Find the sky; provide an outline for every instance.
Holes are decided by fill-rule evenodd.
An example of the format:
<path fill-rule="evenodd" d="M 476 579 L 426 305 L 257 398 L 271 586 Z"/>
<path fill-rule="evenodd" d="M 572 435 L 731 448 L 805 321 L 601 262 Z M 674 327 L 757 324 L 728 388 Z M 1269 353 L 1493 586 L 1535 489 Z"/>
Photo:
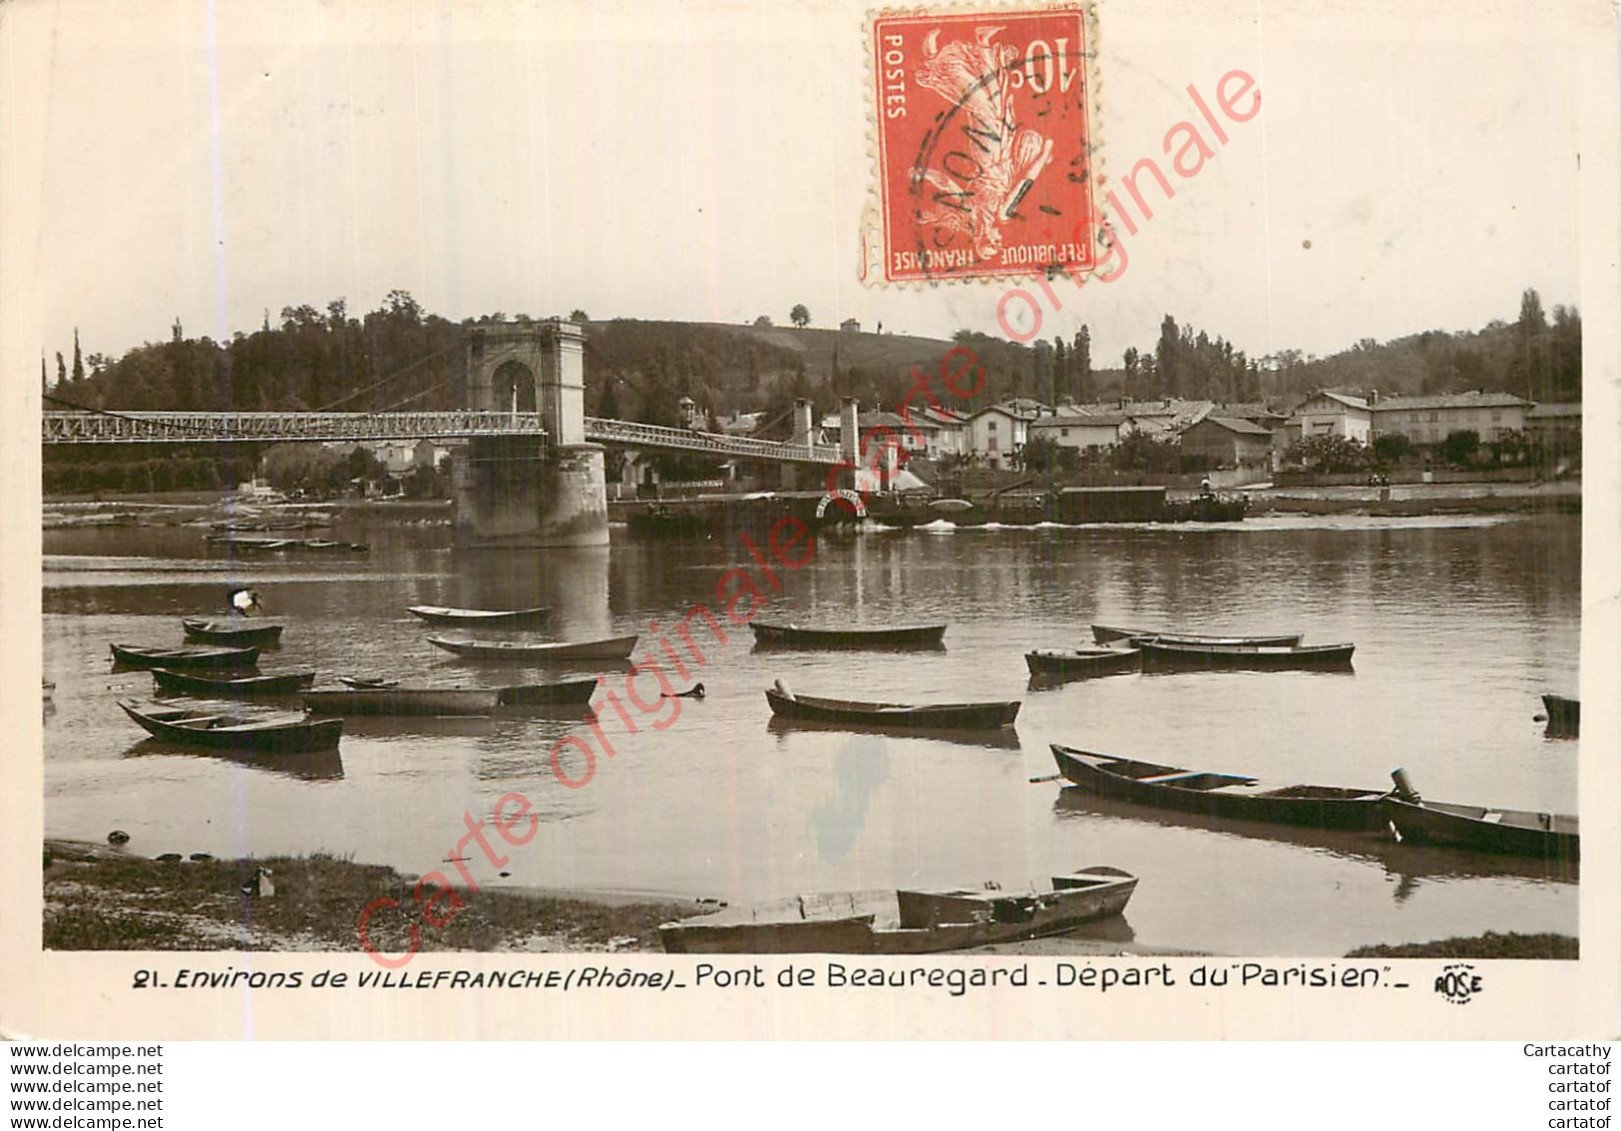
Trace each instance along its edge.
<path fill-rule="evenodd" d="M 164 339 L 177 318 L 188 335 L 227 338 L 288 307 L 346 298 L 351 314 L 373 309 L 396 287 L 452 320 L 493 313 L 744 322 L 765 313 L 782 325 L 797 302 L 823 327 L 850 317 L 897 332 L 945 336 L 963 327 L 999 334 L 998 301 L 1009 285 L 957 282 L 929 288 L 868 287 L 859 280 L 861 224 L 874 186 L 862 1 L 779 4 L 296 2 L 145 0 L 140 5 L 18 0 L 0 9 L 0 96 L 5 104 L 0 258 L 12 256 L 10 319 L 18 341 L 70 354 L 76 326 L 86 355 Z M 1108 189 L 1143 156 L 1167 163 L 1161 140 L 1179 120 L 1199 121 L 1186 86 L 1205 96 L 1232 69 L 1255 76 L 1262 107 L 1206 164 L 1125 241 L 1130 267 L 1112 284 L 1054 285 L 1062 310 L 1045 305 L 1039 335 L 1070 337 L 1087 323 L 1097 366 L 1116 364 L 1126 346 L 1151 347 L 1167 311 L 1257 356 L 1292 347 L 1314 355 L 1433 328 L 1462 330 L 1516 317 L 1522 290 L 1537 287 L 1545 305 L 1580 304 L 1578 163 L 1583 109 L 1571 45 L 1614 31 L 1598 5 L 1447 3 L 1423 17 L 1384 3 L 1133 1 L 1099 8 L 1097 130 Z M 1032 330 L 1023 302 L 1011 303 L 1013 332 Z"/>

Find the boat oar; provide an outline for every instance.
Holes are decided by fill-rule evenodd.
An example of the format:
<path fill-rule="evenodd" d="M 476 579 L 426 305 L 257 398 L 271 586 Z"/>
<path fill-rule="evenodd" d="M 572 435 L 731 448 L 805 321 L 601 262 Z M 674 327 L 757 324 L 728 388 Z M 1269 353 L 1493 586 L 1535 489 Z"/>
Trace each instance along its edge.
<path fill-rule="evenodd" d="M 1054 773 L 1043 776 L 1028 778 L 1029 784 L 1039 784 L 1062 780 L 1064 775 L 1058 773 Z"/>

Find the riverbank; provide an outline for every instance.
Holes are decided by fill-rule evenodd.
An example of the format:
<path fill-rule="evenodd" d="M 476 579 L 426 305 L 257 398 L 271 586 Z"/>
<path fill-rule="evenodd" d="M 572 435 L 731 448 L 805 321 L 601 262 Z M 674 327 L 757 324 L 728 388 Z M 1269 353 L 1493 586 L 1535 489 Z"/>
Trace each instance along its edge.
<path fill-rule="evenodd" d="M 1447 958 L 1573 960 L 1579 959 L 1579 939 L 1561 934 L 1539 934 L 1499 933 L 1489 931 L 1480 936 L 1452 938 L 1419 944 L 1377 945 L 1358 948 L 1348 952 L 1347 958 Z"/>
<path fill-rule="evenodd" d="M 214 493 L 174 492 L 166 493 L 105 497 L 73 496 L 49 496 L 42 503 L 42 528 L 47 529 L 110 526 L 179 526 L 229 522 L 243 529 L 253 529 L 256 523 L 288 525 L 303 522 L 319 522 L 384 516 L 420 524 L 450 523 L 454 504 L 447 499 L 344 499 L 319 502 L 266 503 L 244 497 Z"/>
<path fill-rule="evenodd" d="M 1502 483 L 1407 484 L 1388 487 L 1345 486 L 1305 487 L 1264 487 L 1244 490 L 1251 500 L 1250 514 L 1363 514 L 1375 517 L 1462 514 L 1543 513 L 1581 513 L 1581 485 L 1579 480 L 1564 480 L 1540 483 Z"/>
<path fill-rule="evenodd" d="M 327 855 L 238 860 L 144 858 L 86 842 L 46 839 L 43 938 L 47 950 L 209 950 L 358 952 L 356 920 L 373 900 L 389 897 L 410 908 L 415 880 L 387 867 L 361 864 Z M 559 893 L 488 887 L 468 896 L 445 927 L 420 930 L 421 951 L 532 952 L 662 951 L 658 925 L 714 909 L 714 902 L 637 897 L 619 893 Z M 981 954 L 1182 955 L 1198 952 L 1148 949 L 1121 939 L 1069 937 L 981 948 Z M 400 914 L 377 914 L 367 925 L 372 944 L 385 955 L 404 952 L 410 944 Z M 269 871 L 273 895 L 248 895 L 259 868 Z"/>
<path fill-rule="evenodd" d="M 410 908 L 415 881 L 387 867 L 361 864 L 323 854 L 250 860 L 185 859 L 153 860 L 88 843 L 48 839 L 45 843 L 43 940 L 46 950 L 151 950 L 360 951 L 356 925 L 360 912 L 375 899 L 391 898 Z M 422 929 L 419 944 L 422 951 L 541 952 L 632 950 L 660 951 L 658 924 L 703 911 L 695 901 L 629 899 L 622 896 L 562 896 L 487 887 L 469 896 L 444 928 Z M 402 953 L 409 945 L 404 916 L 376 914 L 368 927 L 374 947 L 386 953 Z M 255 897 L 243 892 L 260 867 L 269 871 L 273 894 Z"/>

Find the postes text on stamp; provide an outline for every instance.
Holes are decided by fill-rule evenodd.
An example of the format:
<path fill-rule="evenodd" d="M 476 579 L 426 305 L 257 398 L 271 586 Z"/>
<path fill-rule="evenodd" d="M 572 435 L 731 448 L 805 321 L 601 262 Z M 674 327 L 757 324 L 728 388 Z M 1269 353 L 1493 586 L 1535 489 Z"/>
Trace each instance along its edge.
<path fill-rule="evenodd" d="M 1087 11 L 1075 5 L 1018 11 L 881 14 L 871 22 L 883 266 L 882 277 L 891 282 L 919 282 L 1034 274 L 1046 270 L 1085 271 L 1095 266 Z"/>

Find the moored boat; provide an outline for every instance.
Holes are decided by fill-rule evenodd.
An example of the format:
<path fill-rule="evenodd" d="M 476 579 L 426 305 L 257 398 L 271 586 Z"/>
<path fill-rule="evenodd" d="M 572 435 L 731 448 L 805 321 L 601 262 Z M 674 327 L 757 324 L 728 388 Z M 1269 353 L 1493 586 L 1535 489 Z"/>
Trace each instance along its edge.
<path fill-rule="evenodd" d="M 786 691 L 779 682 L 777 689 L 767 689 L 765 694 L 773 713 L 780 717 L 881 727 L 942 729 L 993 729 L 1013 725 L 1020 708 L 1019 701 L 918 705 L 866 702 L 797 695 Z"/>
<path fill-rule="evenodd" d="M 1134 647 L 1062 650 L 1039 650 L 1026 653 L 1027 668 L 1032 676 L 1074 679 L 1122 673 L 1137 670 L 1141 660 L 1140 650 Z"/>
<path fill-rule="evenodd" d="M 1546 712 L 1547 719 L 1546 728 L 1548 734 L 1558 737 L 1579 737 L 1580 713 L 1579 700 L 1548 693 L 1541 696 Z"/>
<path fill-rule="evenodd" d="M 284 627 L 281 623 L 253 620 L 246 618 L 226 621 L 208 620 L 200 618 L 184 618 L 182 624 L 187 639 L 212 644 L 239 646 L 256 645 L 271 645 L 278 642 Z"/>
<path fill-rule="evenodd" d="M 1060 773 L 1075 785 L 1101 795 L 1145 805 L 1197 812 L 1228 818 L 1322 828 L 1375 829 L 1383 827 L 1380 806 L 1385 792 L 1342 787 L 1268 784 L 1247 776 L 1186 769 L 1054 745 L 1050 746 Z"/>
<path fill-rule="evenodd" d="M 1576 816 L 1426 801 L 1413 788 L 1400 768 L 1391 774 L 1396 788 L 1382 801 L 1382 810 L 1390 828 L 1399 840 L 1554 860 L 1579 861 L 1579 822 Z"/>
<path fill-rule="evenodd" d="M 1180 643 L 1161 636 L 1137 640 L 1136 645 L 1141 651 L 1145 668 L 1234 668 L 1280 670 L 1291 669 L 1350 668 L 1354 644 L 1295 645 L 1287 646 L 1223 643 Z"/>
<path fill-rule="evenodd" d="M 953 951 L 1062 934 L 1094 921 L 1121 914 L 1133 894 L 1138 879 L 1119 869 L 1099 865 L 1053 878 L 1051 890 L 1019 893 L 990 889 L 909 890 L 796 896 L 760 905 L 737 907 L 662 925 L 659 932 L 667 953 L 821 953 L 914 954 Z"/>
<path fill-rule="evenodd" d="M 942 647 L 946 624 L 894 627 L 807 628 L 792 624 L 772 624 L 755 622 L 751 624 L 757 646 L 767 647 L 818 649 L 926 649 Z"/>
<path fill-rule="evenodd" d="M 474 716 L 491 714 L 505 708 L 575 705 L 587 703 L 599 685 L 594 678 L 553 683 L 490 688 L 416 688 L 402 687 L 312 691 L 303 693 L 303 702 L 309 710 L 321 715 L 418 716 Z"/>
<path fill-rule="evenodd" d="M 1095 642 L 1101 644 L 1124 642 L 1133 644 L 1146 639 L 1157 639 L 1181 644 L 1242 645 L 1285 647 L 1298 645 L 1304 633 L 1288 633 L 1249 635 L 1227 635 L 1172 632 L 1118 627 L 1094 624 L 1092 629 Z"/>
<path fill-rule="evenodd" d="M 239 676 L 205 676 L 156 667 L 152 672 L 157 693 L 166 694 L 182 694 L 224 697 L 251 697 L 295 694 L 312 684 L 316 673 L 312 670 Z"/>
<path fill-rule="evenodd" d="M 429 636 L 429 642 L 440 648 L 466 658 L 499 660 L 540 664 L 580 659 L 599 660 L 626 660 L 635 647 L 640 636 L 632 635 L 592 641 L 535 644 L 503 641 L 471 640 L 455 640 Z"/>
<path fill-rule="evenodd" d="M 311 719 L 306 716 L 283 713 L 275 716 L 251 717 L 224 714 L 201 707 L 158 705 L 141 706 L 131 701 L 120 701 L 119 706 L 131 719 L 153 736 L 167 741 L 219 748 L 271 751 L 303 751 L 333 748 L 339 743 L 342 727 L 342 719 Z"/>
<path fill-rule="evenodd" d="M 232 668 L 253 666 L 257 661 L 260 649 L 256 646 L 238 648 L 219 646 L 150 647 L 115 643 L 110 646 L 115 663 L 127 667 L 147 668 L 162 667 L 171 669 L 184 668 Z"/>
<path fill-rule="evenodd" d="M 542 624 L 550 617 L 550 610 L 546 607 L 506 610 L 488 610 L 433 606 L 410 606 L 407 611 L 428 623 L 488 627 L 534 627 Z"/>

